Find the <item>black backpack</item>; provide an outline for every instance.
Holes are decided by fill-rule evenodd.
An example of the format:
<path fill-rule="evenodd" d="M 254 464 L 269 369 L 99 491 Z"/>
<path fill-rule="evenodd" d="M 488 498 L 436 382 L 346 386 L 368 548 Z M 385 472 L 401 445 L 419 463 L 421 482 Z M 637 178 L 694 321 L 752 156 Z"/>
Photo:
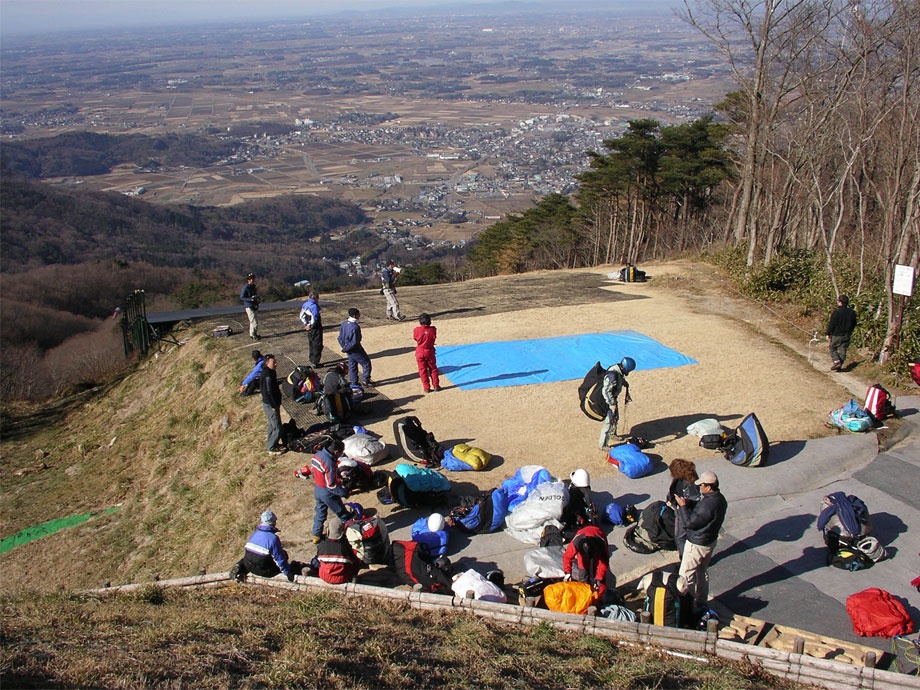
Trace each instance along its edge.
<path fill-rule="evenodd" d="M 578 390 L 581 409 L 585 415 L 594 420 L 599 421 L 604 420 L 609 410 L 609 406 L 603 396 L 603 381 L 607 371 L 598 361 L 593 368 L 586 373 Z"/>
<path fill-rule="evenodd" d="M 828 549 L 826 563 L 830 566 L 853 572 L 870 568 L 874 565 L 874 561 L 865 553 L 857 547 L 841 542 L 836 549 Z"/>
<path fill-rule="evenodd" d="M 692 598 L 687 594 L 680 594 L 676 588 L 677 573 L 665 573 L 660 570 L 653 572 L 651 582 L 647 588 L 643 610 L 652 614 L 651 623 L 655 625 L 684 628 L 694 628 L 694 615 Z"/>
<path fill-rule="evenodd" d="M 425 430 L 416 416 L 408 416 L 394 421 L 393 428 L 396 442 L 403 456 L 415 463 L 426 467 L 439 468 L 443 459 L 444 452 L 432 433 Z"/>

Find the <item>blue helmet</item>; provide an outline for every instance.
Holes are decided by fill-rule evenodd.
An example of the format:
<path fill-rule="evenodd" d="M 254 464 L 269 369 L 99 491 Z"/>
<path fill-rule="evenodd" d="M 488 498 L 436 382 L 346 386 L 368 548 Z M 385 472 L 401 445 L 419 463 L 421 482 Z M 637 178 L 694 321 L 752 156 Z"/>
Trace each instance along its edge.
<path fill-rule="evenodd" d="M 627 375 L 631 372 L 636 369 L 636 363 L 634 359 L 630 357 L 624 357 L 619 364 L 620 367 L 624 375 Z"/>

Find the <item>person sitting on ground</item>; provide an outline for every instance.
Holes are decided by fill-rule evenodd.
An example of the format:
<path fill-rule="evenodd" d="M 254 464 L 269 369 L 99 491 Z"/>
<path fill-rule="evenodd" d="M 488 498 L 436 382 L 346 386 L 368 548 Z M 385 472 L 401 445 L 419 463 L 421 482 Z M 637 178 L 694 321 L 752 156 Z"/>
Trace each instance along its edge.
<path fill-rule="evenodd" d="M 239 396 L 248 396 L 253 395 L 260 390 L 260 378 L 264 363 L 264 358 L 261 352 L 256 349 L 251 352 L 252 359 L 254 360 L 254 367 L 243 380 L 239 388 Z"/>
<path fill-rule="evenodd" d="M 603 600 L 607 591 L 606 580 L 609 572 L 609 560 L 610 556 L 609 547 L 604 533 L 598 526 L 590 525 L 578 531 L 566 549 L 563 555 L 563 565 L 564 579 L 588 583 L 597 593 L 599 602 Z"/>
<path fill-rule="evenodd" d="M 699 499 L 700 493 L 695 483 L 699 477 L 694 462 L 682 459 L 674 459 L 669 466 L 669 471 L 672 479 L 665 502 L 674 512 L 675 527 L 674 532 L 675 541 L 679 555 L 682 556 L 684 545 L 686 541 L 686 531 L 677 519 L 676 512 L 678 507 L 676 497 L 680 496 L 688 500 L 692 507 Z"/>
<path fill-rule="evenodd" d="M 598 524 L 598 514 L 591 497 L 590 476 L 586 470 L 579 468 L 571 473 L 569 484 L 567 488 L 569 500 L 562 512 L 563 532 L 571 537 L 579 530 L 585 526 Z"/>
<path fill-rule="evenodd" d="M 322 382 L 323 392 L 326 395 L 334 395 L 340 393 L 350 394 L 350 385 L 347 379 L 348 367 L 345 362 L 339 362 L 331 367 L 324 377 Z"/>
<path fill-rule="evenodd" d="M 268 579 L 282 573 L 290 582 L 294 580 L 295 574 L 299 574 L 303 565 L 296 562 L 289 562 L 287 552 L 282 548 L 281 539 L 277 536 L 276 515 L 270 510 L 266 510 L 261 515 L 259 524 L 245 545 L 244 557 L 234 565 L 230 572 L 230 577 L 238 582 L 243 580 L 248 572 Z"/>
<path fill-rule="evenodd" d="M 345 536 L 344 523 L 336 516 L 331 516 L 326 525 L 326 537 L 317 547 L 317 554 L 312 564 L 320 578 L 325 582 L 332 584 L 341 584 L 354 581 L 357 577 L 360 570 L 367 567 L 357 556 Z"/>

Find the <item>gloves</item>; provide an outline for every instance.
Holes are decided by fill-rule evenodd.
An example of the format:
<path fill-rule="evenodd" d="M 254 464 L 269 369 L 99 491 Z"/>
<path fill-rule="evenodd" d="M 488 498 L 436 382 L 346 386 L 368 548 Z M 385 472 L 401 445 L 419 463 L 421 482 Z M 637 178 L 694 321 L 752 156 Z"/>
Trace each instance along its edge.
<path fill-rule="evenodd" d="M 567 582 L 571 581 L 571 577 L 572 577 L 570 573 L 566 573 L 564 576 L 563 581 Z"/>
<path fill-rule="evenodd" d="M 286 573 L 286 577 L 289 582 L 294 582 L 295 576 L 293 572 L 294 571 L 288 571 L 290 572 Z"/>

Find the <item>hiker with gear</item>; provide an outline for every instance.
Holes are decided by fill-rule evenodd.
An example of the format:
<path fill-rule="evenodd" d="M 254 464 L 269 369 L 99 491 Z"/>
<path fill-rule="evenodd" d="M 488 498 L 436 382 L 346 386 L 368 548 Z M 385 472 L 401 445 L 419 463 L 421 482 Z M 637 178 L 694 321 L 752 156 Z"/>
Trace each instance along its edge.
<path fill-rule="evenodd" d="M 624 406 L 631 402 L 628 383 L 626 379 L 629 373 L 636 369 L 636 361 L 630 357 L 625 357 L 617 364 L 613 365 L 606 370 L 602 386 L 602 396 L 608 407 L 599 438 L 599 449 L 604 450 L 612 446 L 617 434 L 617 427 L 620 417 L 618 403 L 620 392 L 625 388 Z"/>
<path fill-rule="evenodd" d="M 260 388 L 260 383 L 259 381 L 264 364 L 264 358 L 261 352 L 257 350 L 252 350 L 251 355 L 254 362 L 253 368 L 243 380 L 239 388 L 239 396 L 245 396 L 254 395 Z"/>
<path fill-rule="evenodd" d="M 691 595 L 697 608 L 706 607 L 708 603 L 709 587 L 708 569 L 727 510 L 727 501 L 720 491 L 718 476 L 712 472 L 706 470 L 694 484 L 700 488 L 700 500 L 694 505 L 686 498 L 680 495 L 675 497 L 678 507 L 676 511 L 678 527 L 686 533 L 686 541 L 680 565 L 676 586 L 679 593 Z"/>
<path fill-rule="evenodd" d="M 323 329 L 320 306 L 318 300 L 318 293 L 313 289 L 301 307 L 299 318 L 304 327 L 307 336 L 310 362 L 315 369 L 320 367 L 323 348 Z"/>
<path fill-rule="evenodd" d="M 323 540 L 323 528 L 330 508 L 344 525 L 351 519 L 352 515 L 341 500 L 349 494 L 342 484 L 337 465 L 344 451 L 344 443 L 337 439 L 331 439 L 326 445 L 320 448 L 313 454 L 311 462 L 311 472 L 314 483 L 314 495 L 315 503 L 312 533 L 312 540 L 315 545 Z"/>
<path fill-rule="evenodd" d="M 247 573 L 268 578 L 282 574 L 292 583 L 296 574 L 300 574 L 303 565 L 297 562 L 289 562 L 287 552 L 282 548 L 281 539 L 277 536 L 276 515 L 270 510 L 266 510 L 261 515 L 259 524 L 245 545 L 244 557 L 234 565 L 230 572 L 230 578 L 242 583 Z"/>
<path fill-rule="evenodd" d="M 609 564 L 610 552 L 605 533 L 598 526 L 590 525 L 578 531 L 566 549 L 563 555 L 562 567 L 564 574 L 564 580 L 588 583 L 596 593 L 599 601 L 603 600 L 607 591 L 606 580 L 609 573 Z"/>
<path fill-rule="evenodd" d="M 386 316 L 387 320 L 394 320 L 401 321 L 405 318 L 401 315 L 396 288 L 396 281 L 400 274 L 402 269 L 396 267 L 394 260 L 390 260 L 386 263 L 386 267 L 381 271 L 381 280 L 382 284 L 381 293 L 385 296 L 386 302 Z"/>
<path fill-rule="evenodd" d="M 258 333 L 258 328 L 257 313 L 261 300 L 257 292 L 257 288 L 255 282 L 255 274 L 251 272 L 246 275 L 246 284 L 241 288 L 240 299 L 243 304 L 249 323 L 249 328 L 250 338 L 254 340 L 260 340 L 261 338 Z"/>
<path fill-rule="evenodd" d="M 570 540 L 582 527 L 598 524 L 598 513 L 591 496 L 590 475 L 585 469 L 579 468 L 572 472 L 567 487 L 568 501 L 563 508 L 561 520 L 563 526 L 562 531 Z"/>

